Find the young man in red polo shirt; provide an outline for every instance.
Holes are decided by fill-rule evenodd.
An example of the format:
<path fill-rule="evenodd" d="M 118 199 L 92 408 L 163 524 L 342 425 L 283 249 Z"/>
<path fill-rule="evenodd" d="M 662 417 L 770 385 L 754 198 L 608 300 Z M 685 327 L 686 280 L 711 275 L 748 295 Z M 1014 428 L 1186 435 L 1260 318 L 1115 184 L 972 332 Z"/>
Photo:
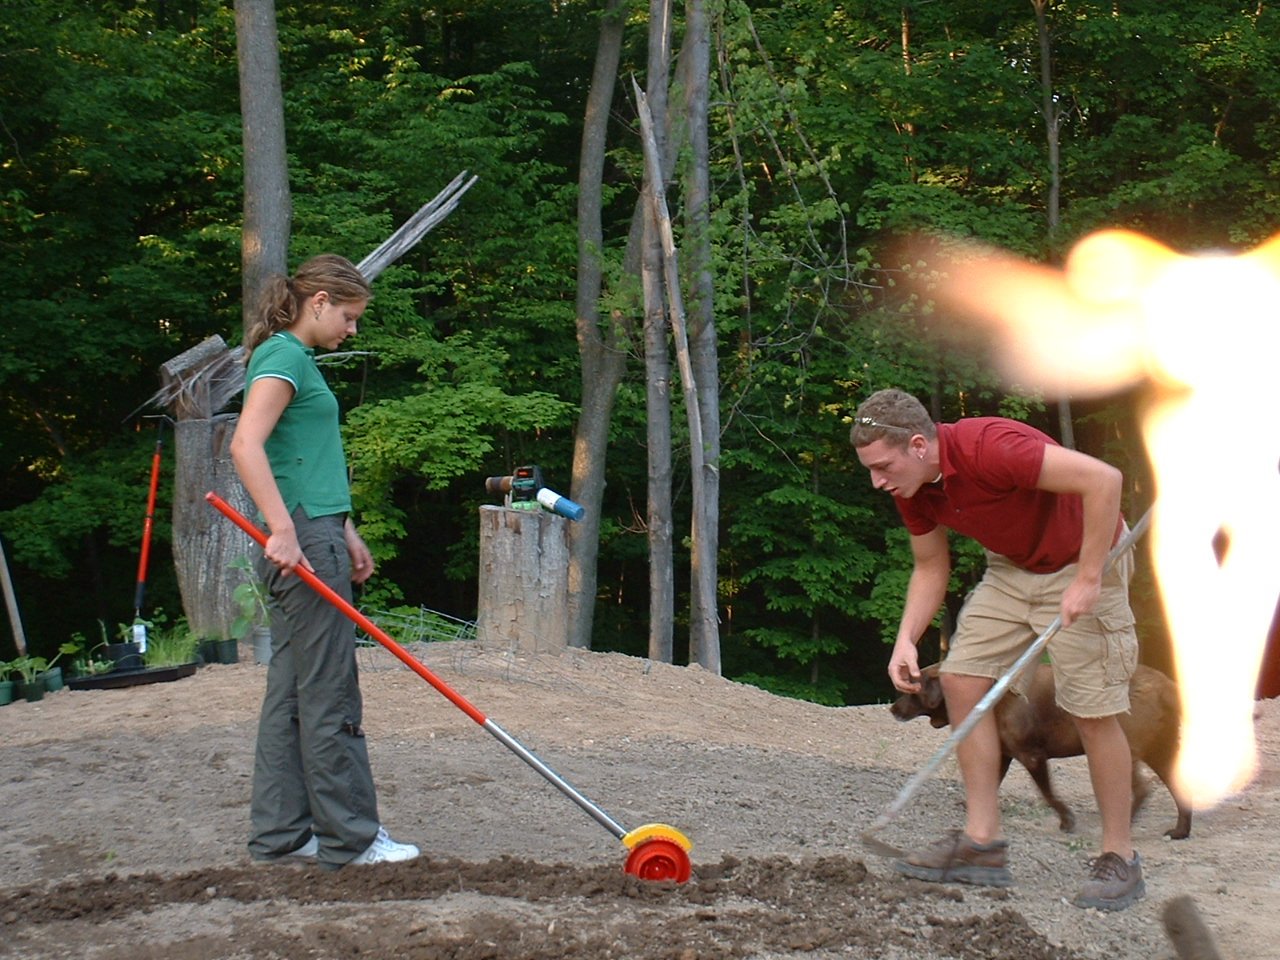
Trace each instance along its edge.
<path fill-rule="evenodd" d="M 1080 906 L 1120 911 L 1145 894 L 1140 860 L 1131 843 L 1131 755 L 1116 715 L 1128 711 L 1128 681 L 1137 663 L 1137 642 L 1127 593 L 1132 563 L 1127 555 L 1104 571 L 1109 550 L 1122 533 L 1120 472 L 1102 461 L 1063 447 L 1027 424 L 1001 418 L 973 418 L 936 425 L 916 398 L 891 388 L 874 393 L 859 407 L 850 438 L 875 487 L 891 494 L 909 532 L 914 564 L 889 669 L 890 680 L 900 692 L 919 691 L 917 644 L 945 598 L 950 572 L 948 529 L 975 539 L 987 550 L 987 572 L 964 605 L 940 676 L 951 722 L 958 726 L 1021 652 L 1061 614 L 1062 628 L 1049 643 L 1059 705 L 1074 718 L 1084 746 L 1102 823 L 1102 850 L 1074 902 Z M 998 796 L 1001 752 L 993 716 L 989 712 L 955 749 L 966 792 L 966 827 L 894 864 L 899 873 L 928 881 L 1010 886 Z"/>

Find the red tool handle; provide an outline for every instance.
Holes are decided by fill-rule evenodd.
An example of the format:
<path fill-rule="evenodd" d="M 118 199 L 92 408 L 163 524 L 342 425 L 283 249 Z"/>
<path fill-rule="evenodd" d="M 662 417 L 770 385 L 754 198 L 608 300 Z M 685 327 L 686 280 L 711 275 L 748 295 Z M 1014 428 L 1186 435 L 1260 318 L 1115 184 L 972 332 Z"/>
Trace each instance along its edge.
<path fill-rule="evenodd" d="M 381 644 L 479 725 L 486 726 L 486 716 L 412 655 L 402 646 L 325 583 L 310 570 L 300 565 L 293 570 L 307 584 L 358 626 Z M 206 500 L 264 548 L 267 541 L 266 534 L 215 493 L 208 492 Z"/>
<path fill-rule="evenodd" d="M 146 585 L 150 546 L 152 537 L 153 523 L 161 463 L 162 447 L 162 438 L 158 431 L 152 462 L 149 486 L 149 492 L 143 530 L 140 557 L 136 578 L 135 601 L 135 615 L 140 616 Z"/>

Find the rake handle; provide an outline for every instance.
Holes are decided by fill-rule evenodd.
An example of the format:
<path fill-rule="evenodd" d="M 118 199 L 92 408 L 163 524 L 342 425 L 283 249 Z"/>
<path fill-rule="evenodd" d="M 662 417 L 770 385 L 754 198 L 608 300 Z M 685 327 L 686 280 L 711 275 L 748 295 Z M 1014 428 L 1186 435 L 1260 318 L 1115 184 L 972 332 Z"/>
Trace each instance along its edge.
<path fill-rule="evenodd" d="M 152 459 L 147 505 L 143 529 L 139 563 L 137 569 L 135 595 L 135 618 L 140 617 L 144 600 L 156 502 L 161 463 L 163 438 L 159 427 Z"/>

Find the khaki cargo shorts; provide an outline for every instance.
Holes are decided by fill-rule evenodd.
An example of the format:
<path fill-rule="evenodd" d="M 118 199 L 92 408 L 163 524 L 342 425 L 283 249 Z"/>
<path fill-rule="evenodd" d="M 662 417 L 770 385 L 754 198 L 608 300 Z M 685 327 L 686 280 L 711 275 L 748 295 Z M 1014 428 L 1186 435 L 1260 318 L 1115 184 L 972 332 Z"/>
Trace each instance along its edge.
<path fill-rule="evenodd" d="M 1018 567 L 1003 556 L 988 552 L 986 573 L 961 610 L 949 654 L 940 667 L 941 672 L 998 679 L 1060 613 L 1062 594 L 1076 575 L 1075 563 L 1050 574 L 1035 574 Z M 1138 647 L 1133 615 L 1128 600 L 1128 586 L 1133 567 L 1132 552 L 1125 552 L 1104 575 L 1100 597 L 1094 610 L 1050 638 L 1047 648 L 1055 679 L 1057 704 L 1068 713 L 1084 718 L 1101 717 L 1127 712 L 1129 708 L 1128 683 L 1138 662 Z M 1028 668 L 1022 679 L 1031 676 Z"/>

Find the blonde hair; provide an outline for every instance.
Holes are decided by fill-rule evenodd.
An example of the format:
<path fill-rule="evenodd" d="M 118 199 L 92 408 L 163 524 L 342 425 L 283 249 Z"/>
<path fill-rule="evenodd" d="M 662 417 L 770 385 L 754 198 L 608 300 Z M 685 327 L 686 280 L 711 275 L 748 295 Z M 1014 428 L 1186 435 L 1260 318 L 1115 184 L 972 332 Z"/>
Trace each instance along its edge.
<path fill-rule="evenodd" d="M 244 340 L 246 364 L 255 348 L 272 335 L 291 326 L 297 319 L 305 301 L 321 291 L 327 292 L 335 303 L 370 300 L 372 296 L 369 282 L 349 260 L 337 254 L 320 254 L 304 262 L 290 278 L 276 273 L 265 282 Z"/>

